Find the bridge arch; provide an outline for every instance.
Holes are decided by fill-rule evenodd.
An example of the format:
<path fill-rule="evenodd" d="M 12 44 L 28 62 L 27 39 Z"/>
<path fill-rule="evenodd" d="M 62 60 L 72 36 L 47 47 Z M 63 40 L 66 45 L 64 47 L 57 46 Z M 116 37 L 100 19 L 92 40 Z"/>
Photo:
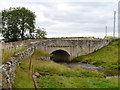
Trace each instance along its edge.
<path fill-rule="evenodd" d="M 71 60 L 70 56 L 71 57 L 70 53 L 66 50 L 64 49 L 55 49 L 53 50 L 49 53 L 53 55 L 49 58 L 52 60 L 58 62 L 67 62 Z"/>
<path fill-rule="evenodd" d="M 66 52 L 70 55 L 72 54 L 70 53 L 69 49 L 63 48 L 51 48 L 49 51 L 48 49 L 49 53 L 50 54 L 55 51 L 60 50 L 62 50 Z"/>

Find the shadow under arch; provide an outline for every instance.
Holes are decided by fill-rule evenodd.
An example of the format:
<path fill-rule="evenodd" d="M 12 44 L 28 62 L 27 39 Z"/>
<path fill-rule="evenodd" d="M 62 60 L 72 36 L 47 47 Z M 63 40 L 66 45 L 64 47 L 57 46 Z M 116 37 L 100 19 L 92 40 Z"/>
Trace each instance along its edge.
<path fill-rule="evenodd" d="M 53 55 L 49 58 L 52 60 L 56 62 L 69 62 L 70 60 L 70 55 L 67 51 L 60 49 L 58 50 L 56 50 L 51 53 Z"/>

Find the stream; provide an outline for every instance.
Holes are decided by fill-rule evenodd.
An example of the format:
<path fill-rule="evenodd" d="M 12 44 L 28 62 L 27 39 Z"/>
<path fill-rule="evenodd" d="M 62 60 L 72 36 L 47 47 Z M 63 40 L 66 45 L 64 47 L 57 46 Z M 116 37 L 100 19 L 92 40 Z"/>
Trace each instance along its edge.
<path fill-rule="evenodd" d="M 70 68 L 79 67 L 89 70 L 101 72 L 105 74 L 106 76 L 106 78 L 111 78 L 116 77 L 116 78 L 120 77 L 118 74 L 118 70 L 116 70 L 106 69 L 102 67 L 98 67 L 94 65 L 83 63 L 77 62 L 79 63 L 59 63 L 66 66 Z"/>

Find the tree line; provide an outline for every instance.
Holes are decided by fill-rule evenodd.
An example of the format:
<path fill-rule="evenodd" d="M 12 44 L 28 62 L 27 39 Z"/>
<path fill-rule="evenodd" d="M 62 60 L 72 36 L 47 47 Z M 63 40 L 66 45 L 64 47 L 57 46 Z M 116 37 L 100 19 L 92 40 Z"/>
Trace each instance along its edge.
<path fill-rule="evenodd" d="M 2 29 L 0 29 L 0 33 L 1 31 L 3 38 L 4 36 L 5 41 L 15 41 L 29 39 L 34 39 L 45 38 L 45 37 L 47 34 L 45 30 L 40 28 L 36 28 L 35 25 L 35 20 L 36 16 L 34 12 L 30 11 L 30 10 L 23 7 L 18 7 L 16 8 L 12 8 L 6 9 L 2 11 Z"/>

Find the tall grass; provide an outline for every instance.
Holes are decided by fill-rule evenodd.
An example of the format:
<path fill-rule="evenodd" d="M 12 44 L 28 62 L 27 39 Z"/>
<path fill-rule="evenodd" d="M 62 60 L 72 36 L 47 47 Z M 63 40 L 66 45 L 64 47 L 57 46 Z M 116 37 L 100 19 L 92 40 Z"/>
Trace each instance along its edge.
<path fill-rule="evenodd" d="M 10 50 L 4 50 L 2 53 L 2 62 L 3 64 L 7 62 L 8 60 L 9 62 L 9 58 L 15 55 L 15 54 L 24 50 L 28 48 L 26 46 L 22 46 L 16 49 Z"/>
<path fill-rule="evenodd" d="M 25 71 L 25 70 L 21 68 L 17 68 L 16 73 L 16 75 L 15 80 L 13 84 L 13 88 L 34 88 L 34 84 L 32 78 L 32 73 L 29 71 Z"/>

